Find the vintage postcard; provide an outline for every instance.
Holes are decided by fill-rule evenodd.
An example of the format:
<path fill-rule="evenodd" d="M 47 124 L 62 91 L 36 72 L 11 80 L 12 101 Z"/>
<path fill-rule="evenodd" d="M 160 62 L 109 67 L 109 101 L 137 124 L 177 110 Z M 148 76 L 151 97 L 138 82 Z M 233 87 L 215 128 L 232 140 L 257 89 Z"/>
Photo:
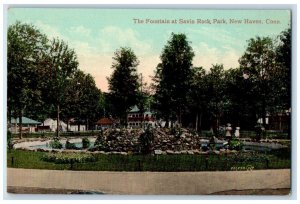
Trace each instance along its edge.
<path fill-rule="evenodd" d="M 231 9 L 171 8 L 167 9 L 127 8 L 31 8 L 9 7 L 7 13 L 7 190 L 8 194 L 77 194 L 140 195 L 289 195 L 291 190 L 291 119 L 292 111 L 291 104 L 292 36 L 291 9 Z"/>

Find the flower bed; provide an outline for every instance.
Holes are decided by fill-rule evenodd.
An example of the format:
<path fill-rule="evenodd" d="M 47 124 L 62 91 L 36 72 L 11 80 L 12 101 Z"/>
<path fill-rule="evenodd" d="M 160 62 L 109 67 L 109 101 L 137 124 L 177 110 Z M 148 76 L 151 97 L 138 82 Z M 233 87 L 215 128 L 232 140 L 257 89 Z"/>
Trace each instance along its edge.
<path fill-rule="evenodd" d="M 42 158 L 43 161 L 52 162 L 56 163 L 57 164 L 77 163 L 93 162 L 97 160 L 96 159 L 92 154 L 72 153 L 62 153 L 58 152 L 60 153 L 49 153 L 45 154 Z"/>

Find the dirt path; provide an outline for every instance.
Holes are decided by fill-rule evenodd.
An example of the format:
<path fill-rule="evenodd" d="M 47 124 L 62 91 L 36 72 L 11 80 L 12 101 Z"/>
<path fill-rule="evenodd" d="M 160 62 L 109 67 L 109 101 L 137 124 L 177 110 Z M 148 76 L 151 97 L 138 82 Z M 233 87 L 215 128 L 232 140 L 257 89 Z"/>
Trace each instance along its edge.
<path fill-rule="evenodd" d="M 224 193 L 226 196 L 228 192 L 234 194 L 239 191 L 251 189 L 251 193 L 260 194 L 257 189 L 290 189 L 290 169 L 272 170 L 236 171 L 206 172 L 115 172 L 93 171 L 66 171 L 48 170 L 26 169 L 20 169 L 8 168 L 7 175 L 7 186 L 13 188 L 24 187 L 46 189 L 64 189 L 82 191 L 95 192 L 107 194 L 136 195 L 206 195 L 216 193 Z M 283 195 L 282 191 L 277 194 Z M 285 191 L 288 195 L 288 190 Z"/>

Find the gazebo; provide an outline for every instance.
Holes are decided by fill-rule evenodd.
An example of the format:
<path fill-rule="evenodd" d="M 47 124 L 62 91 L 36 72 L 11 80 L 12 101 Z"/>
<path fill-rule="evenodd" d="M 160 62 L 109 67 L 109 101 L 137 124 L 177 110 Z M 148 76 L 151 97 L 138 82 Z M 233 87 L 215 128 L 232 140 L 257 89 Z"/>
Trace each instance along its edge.
<path fill-rule="evenodd" d="M 96 125 L 101 127 L 104 128 L 109 128 L 113 126 L 114 125 L 114 121 L 112 119 L 108 118 L 102 118 L 96 122 Z"/>

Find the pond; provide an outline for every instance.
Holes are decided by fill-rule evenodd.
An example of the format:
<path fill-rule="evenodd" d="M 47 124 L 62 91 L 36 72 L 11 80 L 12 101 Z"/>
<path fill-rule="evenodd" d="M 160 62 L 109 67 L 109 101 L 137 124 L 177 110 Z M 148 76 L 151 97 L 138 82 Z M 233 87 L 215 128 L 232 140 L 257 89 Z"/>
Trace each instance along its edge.
<path fill-rule="evenodd" d="M 50 144 L 51 140 L 36 140 L 34 141 L 27 141 L 21 142 L 14 144 L 13 148 L 17 149 L 21 148 L 34 150 L 35 149 L 39 149 L 50 150 L 52 149 L 49 144 Z M 73 138 L 69 139 L 70 143 L 74 143 L 76 147 L 81 148 L 82 148 L 82 138 Z M 89 137 L 90 145 L 92 148 L 96 139 L 95 137 Z M 60 142 L 62 143 L 63 147 L 63 149 L 65 149 L 66 139 L 61 139 Z"/>
<path fill-rule="evenodd" d="M 37 145 L 29 146 L 29 147 L 37 149 L 52 149 L 49 144 L 49 142 L 45 143 L 47 144 Z M 82 148 L 82 142 L 73 142 L 75 143 L 71 142 L 78 148 Z M 62 142 L 63 148 L 64 150 L 65 148 L 66 142 Z M 90 147 L 93 147 L 94 146 L 94 142 L 90 142 Z"/>

